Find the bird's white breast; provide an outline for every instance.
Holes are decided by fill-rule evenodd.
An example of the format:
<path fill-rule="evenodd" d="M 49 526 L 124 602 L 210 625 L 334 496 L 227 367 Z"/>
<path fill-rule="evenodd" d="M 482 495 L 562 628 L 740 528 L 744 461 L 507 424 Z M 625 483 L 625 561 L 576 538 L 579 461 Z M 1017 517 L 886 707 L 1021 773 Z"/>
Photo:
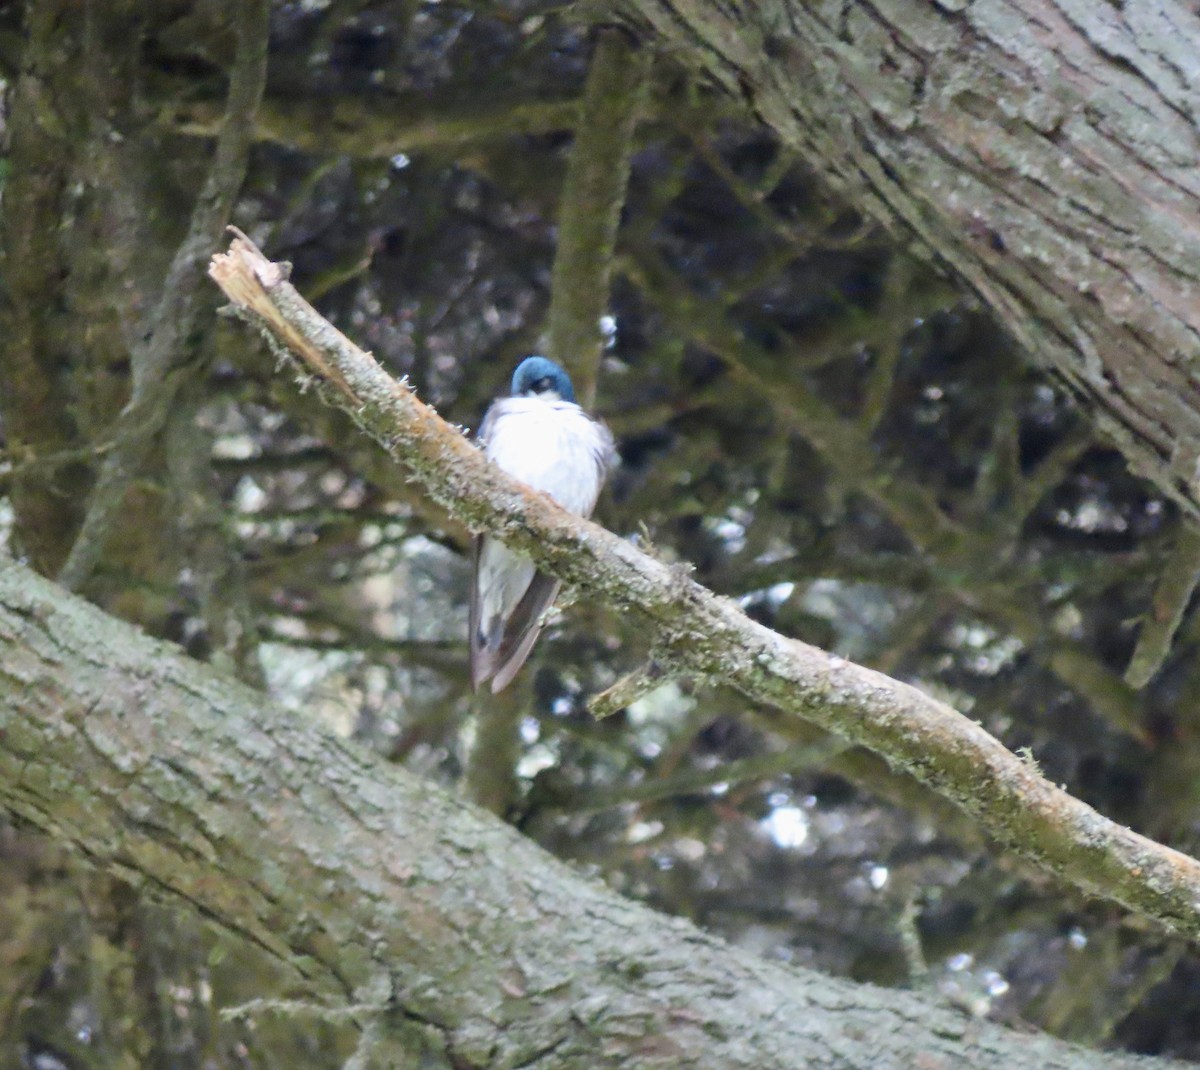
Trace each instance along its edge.
<path fill-rule="evenodd" d="M 513 397 L 496 402 L 488 414 L 483 430 L 485 451 L 488 457 L 515 478 L 540 491 L 547 493 L 566 509 L 578 515 L 587 516 L 594 507 L 613 455 L 613 442 L 607 428 L 587 416 L 576 404 L 558 399 L 538 397 Z"/>

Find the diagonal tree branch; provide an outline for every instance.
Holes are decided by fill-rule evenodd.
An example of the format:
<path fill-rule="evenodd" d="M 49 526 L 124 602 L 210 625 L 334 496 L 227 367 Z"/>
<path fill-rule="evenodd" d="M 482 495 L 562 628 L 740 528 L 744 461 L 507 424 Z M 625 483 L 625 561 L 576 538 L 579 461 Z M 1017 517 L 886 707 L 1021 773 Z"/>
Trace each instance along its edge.
<path fill-rule="evenodd" d="M 1200 532 L 1190 528 L 1182 528 L 1164 567 L 1150 604 L 1143 617 L 1136 647 L 1126 670 L 1125 679 L 1134 688 L 1144 687 L 1163 665 L 1167 658 L 1192 596 L 1200 579 Z"/>
<path fill-rule="evenodd" d="M 400 768 L 388 766 L 229 678 L 124 624 L 9 559 L 0 561 L 0 804 L 134 884 L 188 905 L 290 968 L 319 1003 L 259 1001 L 261 1010 L 352 1016 L 364 1025 L 365 1044 L 421 1044 L 429 1066 L 734 1070 L 969 1066 L 983 1070 L 1133 1070 L 1148 1064 L 1137 1056 L 1099 1053 L 975 1020 L 926 996 L 865 986 L 764 960 L 622 897 L 552 858 L 509 827 Z M 512 487 L 513 499 L 541 504 Z M 1159 1070 L 1183 1065 L 1156 1059 Z"/>
<path fill-rule="evenodd" d="M 1200 862 L 1115 824 L 1043 778 L 1031 762 L 1017 758 L 976 723 L 912 687 L 769 630 L 669 566 L 642 553 L 603 528 L 571 516 L 487 463 L 472 445 L 309 306 L 277 267 L 240 236 L 227 253 L 215 257 L 209 272 L 238 309 L 279 348 L 287 347 L 322 385 L 329 401 L 350 413 L 452 515 L 474 529 L 486 529 L 528 555 L 549 572 L 642 619 L 656 650 L 701 679 L 729 683 L 751 698 L 802 717 L 876 752 L 964 808 L 998 841 L 1085 892 L 1112 900 L 1180 935 L 1200 939 Z"/>
<path fill-rule="evenodd" d="M 1044 645 L 1044 621 L 1019 595 L 1021 579 L 1005 568 L 1008 533 L 1019 529 L 1033 505 L 1019 499 L 1016 512 L 989 510 L 988 523 L 969 528 L 951 520 L 927 487 L 895 480 L 881 465 L 868 430 L 857 421 L 845 419 L 809 389 L 779 382 L 769 371 L 779 358 L 743 335 L 723 314 L 717 303 L 697 297 L 647 248 L 624 258 L 622 269 L 678 333 L 718 356 L 741 381 L 751 385 L 787 424 L 810 443 L 845 486 L 852 486 L 877 503 L 916 548 L 954 567 L 931 570 L 930 581 L 982 615 L 1000 622 L 1032 649 Z M 1149 737 L 1140 722 L 1136 696 L 1118 675 L 1077 647 L 1060 643 L 1050 654 L 1047 666 L 1113 724 L 1144 743 Z M 795 362 L 802 358 L 798 348 L 784 346 L 782 358 Z M 884 328 L 895 334 L 895 321 L 880 315 Z M 1043 477 L 1062 470 L 1053 463 Z M 1032 485 L 1045 486 L 1036 477 Z"/>

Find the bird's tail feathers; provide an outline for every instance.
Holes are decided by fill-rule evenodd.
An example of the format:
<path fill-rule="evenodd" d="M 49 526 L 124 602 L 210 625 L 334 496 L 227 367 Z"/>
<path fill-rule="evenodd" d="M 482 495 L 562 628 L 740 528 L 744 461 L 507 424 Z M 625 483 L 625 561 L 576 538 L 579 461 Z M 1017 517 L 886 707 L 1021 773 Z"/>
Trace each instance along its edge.
<path fill-rule="evenodd" d="M 478 690 L 482 683 L 493 677 L 499 666 L 499 658 L 501 643 L 501 619 L 497 618 L 492 621 L 488 632 L 473 628 L 470 639 L 470 673 L 473 690 Z"/>
<path fill-rule="evenodd" d="M 480 621 L 472 628 L 470 648 L 470 666 L 472 685 L 476 690 L 484 682 L 491 679 L 491 692 L 496 693 L 510 684 L 527 659 L 542 629 L 542 618 L 552 604 L 560 586 L 558 581 L 542 573 L 536 573 L 521 600 L 507 619 L 499 615 L 486 622 Z"/>
<path fill-rule="evenodd" d="M 516 647 L 498 667 L 491 679 L 491 690 L 494 695 L 504 689 L 515 677 L 527 659 L 542 629 L 540 623 L 525 632 Z"/>

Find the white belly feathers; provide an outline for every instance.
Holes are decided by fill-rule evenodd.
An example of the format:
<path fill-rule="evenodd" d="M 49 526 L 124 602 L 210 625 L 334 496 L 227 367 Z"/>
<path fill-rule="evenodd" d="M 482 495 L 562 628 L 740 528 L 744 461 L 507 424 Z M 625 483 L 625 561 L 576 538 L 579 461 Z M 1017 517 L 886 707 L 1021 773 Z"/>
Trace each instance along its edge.
<path fill-rule="evenodd" d="M 613 453 L 612 437 L 607 428 L 591 419 L 575 404 L 561 400 L 537 397 L 515 397 L 497 402 L 489 416 L 485 432 L 484 450 L 489 458 L 507 472 L 528 485 L 548 494 L 566 509 L 578 515 L 587 516 L 594 507 Z"/>

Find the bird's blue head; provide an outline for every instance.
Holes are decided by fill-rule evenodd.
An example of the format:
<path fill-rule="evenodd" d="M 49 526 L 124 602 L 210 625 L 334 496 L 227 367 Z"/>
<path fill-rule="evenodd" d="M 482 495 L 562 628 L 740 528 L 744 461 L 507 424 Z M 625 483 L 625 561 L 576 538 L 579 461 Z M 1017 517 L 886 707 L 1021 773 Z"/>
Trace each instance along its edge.
<path fill-rule="evenodd" d="M 575 394 L 569 376 L 559 365 L 542 356 L 531 356 L 524 359 L 516 368 L 512 377 L 511 392 L 513 396 L 538 396 L 552 392 L 564 401 L 575 403 Z"/>

